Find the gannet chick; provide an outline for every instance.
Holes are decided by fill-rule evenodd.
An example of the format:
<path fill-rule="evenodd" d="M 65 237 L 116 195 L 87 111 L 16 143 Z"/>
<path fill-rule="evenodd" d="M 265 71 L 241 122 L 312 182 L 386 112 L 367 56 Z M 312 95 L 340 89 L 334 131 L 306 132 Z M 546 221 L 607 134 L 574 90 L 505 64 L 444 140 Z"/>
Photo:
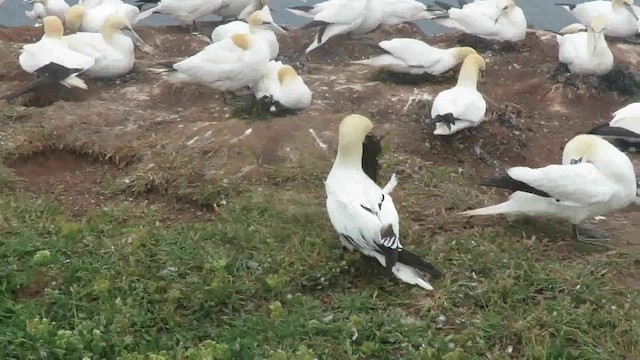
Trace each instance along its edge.
<path fill-rule="evenodd" d="M 28 44 L 23 47 L 19 60 L 20 65 L 25 72 L 33 73 L 51 63 L 57 64 L 67 69 L 71 69 L 70 74 L 62 79 L 60 83 L 68 87 L 75 87 L 87 89 L 86 83 L 75 75 L 90 68 L 95 63 L 94 59 L 71 49 L 63 42 L 62 38 L 64 30 L 61 20 L 55 16 L 49 16 L 44 18 L 43 22 L 44 28 L 44 36 L 37 42 L 33 44 Z M 59 74 L 64 71 L 56 71 L 55 74 Z M 46 74 L 49 70 L 45 70 L 42 74 Z"/>
<path fill-rule="evenodd" d="M 434 75 L 439 75 L 448 71 L 461 62 L 470 54 L 478 54 L 475 50 L 469 47 L 456 47 L 448 49 L 440 49 L 429 45 L 417 39 L 405 38 L 395 38 L 397 39 L 387 40 L 378 43 L 378 47 L 387 53 L 364 60 L 354 61 L 351 63 L 366 65 L 384 69 L 398 73 L 415 74 L 419 74 L 428 73 Z"/>
<path fill-rule="evenodd" d="M 560 3 L 556 4 L 561 6 L 568 11 L 581 23 L 586 26 L 590 25 L 595 16 L 603 16 L 607 25 L 604 31 L 605 36 L 620 37 L 625 37 L 635 35 L 638 31 L 638 25 L 639 15 L 634 8 L 633 4 L 633 0 L 624 0 L 600 1 L 585 2 L 580 4 L 570 4 Z"/>
<path fill-rule="evenodd" d="M 339 129 L 339 141 L 337 157 L 325 183 L 327 198 L 326 202 L 329 218 L 333 226 L 338 233 L 343 246 L 350 250 L 357 250 L 366 255 L 375 258 L 391 273 L 404 282 L 417 285 L 426 290 L 434 289 L 421 272 L 426 272 L 436 278 L 440 276 L 440 271 L 417 255 L 404 249 L 400 242 L 399 218 L 391 196 L 382 189 L 363 172 L 361 162 L 363 151 L 363 140 L 373 127 L 371 120 L 359 115 L 350 115 L 341 122 Z"/>
<path fill-rule="evenodd" d="M 310 46 L 306 50 L 306 54 L 319 46 L 323 44 L 330 38 L 337 35 L 350 33 L 354 36 L 361 36 L 376 29 L 381 24 L 382 13 L 378 0 L 332 0 L 323 10 L 316 14 L 311 22 L 303 26 L 304 29 L 313 28 L 319 28 L 318 32 Z"/>
<path fill-rule="evenodd" d="M 105 20 L 101 33 L 81 32 L 63 37 L 63 41 L 72 49 L 95 59 L 95 64 L 84 73 L 88 76 L 98 78 L 111 78 L 120 76 L 129 72 L 133 67 L 135 63 L 135 52 L 133 39 L 143 44 L 142 39 L 134 32 L 126 18 L 120 15 L 112 14 Z"/>
<path fill-rule="evenodd" d="M 138 8 L 132 5 L 120 2 L 122 0 L 104 0 L 98 4 L 91 3 L 90 8 L 80 4 L 70 7 L 65 16 L 65 23 L 69 32 L 73 33 L 79 31 L 100 33 L 107 18 L 112 15 L 119 15 L 125 17 L 131 26 L 136 24 L 136 19 L 139 13 Z"/>
<path fill-rule="evenodd" d="M 25 11 L 25 14 L 29 17 L 34 20 L 41 19 L 47 16 L 54 16 L 58 17 L 62 21 L 64 21 L 65 15 L 70 6 L 64 0 L 25 0 L 25 3 L 29 4 L 33 4 L 33 10 L 30 12 Z M 37 4 L 41 4 L 43 6 L 37 6 Z M 34 14 L 38 17 L 33 18 Z"/>
<path fill-rule="evenodd" d="M 207 15 L 212 14 L 220 8 L 227 1 L 217 0 L 138 0 L 138 4 L 142 5 L 146 3 L 158 3 L 155 7 L 140 12 L 136 20 L 139 21 L 148 17 L 154 14 L 163 14 L 177 20 L 184 26 L 189 27 L 191 32 L 195 31 L 196 26 L 195 23 L 197 19 Z"/>
<path fill-rule="evenodd" d="M 592 19 L 591 25 L 587 26 L 587 32 L 570 33 L 565 35 L 555 35 L 559 46 L 559 61 L 567 65 L 571 73 L 586 75 L 604 75 L 613 69 L 614 61 L 613 55 L 607 44 L 603 31 L 605 29 L 606 19 L 600 16 L 597 16 Z M 577 30 L 579 26 L 574 26 L 573 30 Z M 565 33 L 569 31 L 568 28 L 563 29 Z"/>
<path fill-rule="evenodd" d="M 236 34 L 231 37 L 209 45 L 198 53 L 173 65 L 172 68 L 178 72 L 169 79 L 174 83 L 187 82 L 199 83 L 225 92 L 239 90 L 245 87 L 254 85 L 262 76 L 266 70 L 269 60 L 269 50 L 266 44 L 255 36 L 248 34 Z"/>
<path fill-rule="evenodd" d="M 279 61 L 271 61 L 264 75 L 257 83 L 254 90 L 254 94 L 257 100 L 272 102 L 272 112 L 288 109 L 297 111 L 304 109 L 310 105 L 312 98 L 312 93 L 303 80 L 290 65 L 284 65 Z"/>
<path fill-rule="evenodd" d="M 223 18 L 223 20 L 230 19 L 236 19 L 243 20 L 249 17 L 253 13 L 258 10 L 260 10 L 266 5 L 268 5 L 268 0 L 232 0 L 226 4 L 224 4 L 216 11 L 216 15 L 217 15 Z"/>
<path fill-rule="evenodd" d="M 216 27 L 211 35 L 211 41 L 216 42 L 238 33 L 250 33 L 266 43 L 270 50 L 270 59 L 272 60 L 276 58 L 279 52 L 279 44 L 275 32 L 286 34 L 286 31 L 284 30 L 274 22 L 268 6 L 265 6 L 262 10 L 256 11 L 247 19 L 247 23 L 240 21 L 235 21 Z"/>
<path fill-rule="evenodd" d="M 471 54 L 466 57 L 461 68 L 456 86 L 450 89 L 445 90 L 439 93 L 434 100 L 431 110 L 431 117 L 436 126 L 433 135 L 451 135 L 463 129 L 476 126 L 484 120 L 487 105 L 482 95 L 477 89 L 477 84 L 480 71 L 485 71 L 486 64 L 483 58 L 477 54 Z"/>
<path fill-rule="evenodd" d="M 540 216 L 551 216 L 571 221 L 573 236 L 580 241 L 593 244 L 603 244 L 607 242 L 606 235 L 578 225 L 587 218 L 605 214 L 626 207 L 635 201 L 637 185 L 633 165 L 629 158 L 608 142 L 597 136 L 583 134 L 575 137 L 566 144 L 562 158 L 562 165 L 552 165 L 542 168 L 514 167 L 508 170 L 508 175 L 500 178 L 484 180 L 481 185 L 502 188 L 517 191 L 504 203 L 461 213 L 468 216 L 506 214 Z"/>
<path fill-rule="evenodd" d="M 640 102 L 636 102 L 628 105 L 620 109 L 613 113 L 613 118 L 610 122 L 595 127 L 588 132 L 592 134 L 598 135 L 613 143 L 618 148 L 623 151 L 636 152 L 640 152 Z"/>
<path fill-rule="evenodd" d="M 523 40 L 526 35 L 527 21 L 521 8 L 517 6 L 513 0 L 481 0 L 466 4 L 460 8 L 454 6 L 440 1 L 434 1 L 439 6 L 447 10 L 443 13 L 433 12 L 434 16 L 431 20 L 440 25 L 491 40 L 517 42 Z"/>

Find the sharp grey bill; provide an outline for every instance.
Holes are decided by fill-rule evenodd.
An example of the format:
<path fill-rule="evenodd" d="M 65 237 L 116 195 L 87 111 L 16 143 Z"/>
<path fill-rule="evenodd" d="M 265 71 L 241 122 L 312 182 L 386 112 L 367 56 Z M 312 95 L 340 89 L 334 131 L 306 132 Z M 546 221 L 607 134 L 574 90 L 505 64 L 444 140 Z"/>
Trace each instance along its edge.
<path fill-rule="evenodd" d="M 121 30 L 123 34 L 130 38 L 137 44 L 144 46 L 146 45 L 144 42 L 133 29 L 129 27 L 126 27 Z"/>
<path fill-rule="evenodd" d="M 279 32 L 284 34 L 288 33 L 287 32 L 274 22 L 264 22 L 263 24 L 268 28 L 269 28 L 275 32 Z"/>
<path fill-rule="evenodd" d="M 502 9 L 501 9 L 498 15 L 495 19 L 494 24 L 498 24 L 497 23 L 499 20 L 505 13 L 508 9 L 508 7 L 506 6 Z"/>
<path fill-rule="evenodd" d="M 640 20 L 639 16 L 638 16 L 632 6 L 632 5 L 625 3 L 624 5 L 627 10 L 633 15 L 636 20 Z"/>

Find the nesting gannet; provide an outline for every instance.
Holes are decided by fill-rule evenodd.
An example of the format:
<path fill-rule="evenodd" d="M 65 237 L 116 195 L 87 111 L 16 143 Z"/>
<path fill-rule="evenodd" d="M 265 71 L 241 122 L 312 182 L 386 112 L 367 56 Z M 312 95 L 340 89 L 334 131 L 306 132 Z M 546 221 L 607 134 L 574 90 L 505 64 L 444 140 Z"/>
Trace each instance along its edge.
<path fill-rule="evenodd" d="M 98 33 L 102 31 L 103 24 L 110 15 L 120 15 L 126 18 L 130 25 L 135 25 L 139 12 L 138 8 L 132 5 L 124 3 L 120 0 L 102 0 L 100 4 L 91 3 L 90 7 L 80 4 L 72 6 L 67 12 L 65 19 L 67 29 L 72 33 L 77 31 Z"/>
<path fill-rule="evenodd" d="M 603 17 L 597 16 L 592 19 L 591 23 L 587 28 L 587 32 L 570 33 L 565 35 L 555 35 L 559 46 L 559 61 L 567 65 L 569 69 L 572 73 L 587 75 L 603 75 L 609 72 L 613 68 L 614 62 L 613 55 L 607 44 L 603 31 L 607 20 Z M 572 30 L 577 30 L 578 26 L 574 26 Z M 564 28 L 564 32 L 571 31 Z"/>
<path fill-rule="evenodd" d="M 350 250 L 357 250 L 366 255 L 375 258 L 391 273 L 404 282 L 417 285 L 427 290 L 434 289 L 420 272 L 426 272 L 435 277 L 439 277 L 441 272 L 418 256 L 404 249 L 400 242 L 399 217 L 390 194 L 382 189 L 363 172 L 361 162 L 363 151 L 363 142 L 367 133 L 372 129 L 373 125 L 369 119 L 359 115 L 350 115 L 342 121 L 339 128 L 339 141 L 337 157 L 325 183 L 327 198 L 326 202 L 328 214 L 332 225 L 338 233 L 343 246 Z"/>
<path fill-rule="evenodd" d="M 586 26 L 590 24 L 595 16 L 604 16 L 607 25 L 604 31 L 605 36 L 622 37 L 632 36 L 638 32 L 638 25 L 639 15 L 634 8 L 633 4 L 633 0 L 621 0 L 603 1 L 602 0 L 585 2 L 580 4 L 555 4 L 560 5 L 571 13 L 581 23 Z"/>
<path fill-rule="evenodd" d="M 427 5 L 415 0 L 376 0 L 380 2 L 381 18 L 381 24 L 388 25 L 396 25 L 407 22 L 423 19 L 430 19 L 432 16 Z M 329 0 L 315 5 L 299 6 L 290 7 L 287 10 L 296 15 L 309 18 L 313 18 L 317 14 L 326 8 L 332 6 L 331 2 L 336 2 L 336 0 Z"/>
<path fill-rule="evenodd" d="M 484 120 L 487 105 L 482 95 L 477 89 L 477 84 L 480 71 L 484 71 L 486 67 L 484 59 L 479 54 L 472 54 L 467 56 L 463 62 L 458 78 L 456 86 L 450 89 L 444 90 L 437 95 L 432 104 L 431 113 L 432 121 L 437 125 L 433 134 L 438 135 L 451 135 L 463 129 L 476 126 Z"/>
<path fill-rule="evenodd" d="M 301 28 L 319 28 L 318 32 L 310 45 L 306 50 L 306 54 L 324 43 L 330 38 L 337 35 L 350 33 L 355 36 L 359 36 L 375 30 L 381 24 L 382 12 L 380 4 L 378 0 L 332 0 L 329 4 L 313 17 L 312 21 Z"/>
<path fill-rule="evenodd" d="M 266 5 L 268 5 L 268 0 L 231 0 L 231 1 L 223 5 L 214 13 L 224 19 L 229 19 L 231 18 L 236 19 L 243 20 L 247 18 L 253 13 L 258 10 L 260 10 Z"/>
<path fill-rule="evenodd" d="M 132 38 L 139 42 L 143 43 L 139 36 L 135 33 L 129 24 L 128 20 L 122 16 L 113 14 L 109 16 L 105 21 L 101 33 L 81 32 L 70 35 L 64 37 L 63 40 L 71 49 L 91 57 L 95 59 L 95 64 L 84 73 L 88 76 L 98 78 L 106 78 L 117 77 L 126 74 L 133 68 L 135 61 L 134 43 Z"/>
<path fill-rule="evenodd" d="M 439 75 L 449 70 L 461 62 L 470 54 L 476 54 L 475 50 L 469 47 L 456 47 L 448 49 L 441 49 L 433 47 L 417 39 L 405 38 L 395 38 L 397 39 L 387 40 L 378 43 L 378 47 L 387 53 L 365 60 L 353 61 L 352 63 L 368 65 L 399 73 L 416 74 L 428 73 L 434 75 Z"/>
<path fill-rule="evenodd" d="M 71 49 L 63 42 L 62 38 L 64 30 L 61 20 L 57 17 L 53 16 L 44 17 L 43 23 L 44 27 L 44 36 L 37 42 L 33 44 L 28 44 L 23 47 L 19 60 L 20 65 L 25 72 L 34 73 L 39 69 L 51 63 L 55 63 L 67 69 L 76 69 L 76 71 L 71 71 L 71 74 L 59 82 L 68 87 L 77 87 L 86 89 L 87 87 L 83 80 L 77 77 L 77 74 L 90 68 L 95 62 L 93 58 L 77 52 Z"/>
<path fill-rule="evenodd" d="M 292 67 L 288 65 L 284 65 L 279 61 L 271 61 L 265 73 L 255 86 L 254 91 L 254 95 L 258 100 L 267 101 L 273 104 L 271 110 L 272 112 L 284 109 L 297 110 L 302 110 L 310 105 L 312 98 L 312 93 L 303 80 Z"/>
<path fill-rule="evenodd" d="M 189 82 L 198 83 L 212 87 L 222 91 L 235 91 L 248 86 L 252 86 L 262 77 L 269 63 L 269 49 L 265 43 L 251 34 L 236 34 L 231 37 L 209 45 L 198 53 L 173 65 L 172 69 L 178 72 L 169 77 L 173 83 Z"/>
<path fill-rule="evenodd" d="M 235 21 L 216 27 L 211 35 L 211 41 L 216 42 L 238 33 L 250 33 L 263 41 L 269 46 L 270 52 L 270 59 L 275 59 L 279 52 L 279 44 L 274 32 L 285 33 L 287 32 L 274 22 L 268 6 L 266 6 L 261 10 L 259 10 L 250 15 L 246 23 L 242 21 Z"/>
<path fill-rule="evenodd" d="M 598 135 L 610 141 L 620 149 L 624 151 L 640 152 L 640 102 L 636 102 L 628 105 L 620 109 L 613 113 L 613 119 L 608 123 L 597 126 L 589 131 L 589 134 L 593 134 Z"/>
<path fill-rule="evenodd" d="M 566 144 L 562 158 L 562 165 L 551 165 L 541 168 L 515 167 L 508 170 L 508 175 L 500 178 L 484 180 L 481 185 L 502 188 L 517 191 L 504 203 L 461 213 L 468 216 L 506 214 L 541 216 L 551 216 L 569 220 L 572 224 L 573 235 L 580 241 L 596 244 L 601 244 L 607 241 L 606 235 L 579 225 L 585 219 L 601 215 L 626 207 L 635 201 L 637 187 L 633 164 L 628 157 L 608 142 L 597 136 L 583 134 L 575 137 Z"/>
<path fill-rule="evenodd" d="M 227 1 L 219 0 L 138 0 L 138 5 L 143 5 L 146 3 L 157 3 L 157 5 L 147 10 L 141 11 L 137 18 L 137 22 L 154 14 L 163 14 L 177 20 L 184 26 L 188 26 L 192 32 L 195 30 L 195 21 L 200 18 L 207 15 L 212 14 L 220 8 Z"/>
<path fill-rule="evenodd" d="M 513 0 L 479 0 L 464 5 L 460 8 L 454 7 L 455 6 L 439 1 L 434 2 L 439 6 L 445 9 L 444 13 L 433 12 L 434 16 L 432 20 L 441 25 L 450 28 L 463 31 L 467 33 L 491 40 L 516 42 L 524 39 L 526 35 L 527 21 L 521 8 L 517 6 Z"/>
<path fill-rule="evenodd" d="M 41 19 L 47 16 L 55 16 L 64 22 L 65 15 L 70 6 L 64 0 L 25 0 L 25 3 L 29 4 L 33 4 L 33 8 L 31 12 L 25 11 L 25 14 L 30 18 L 34 20 Z M 35 14 L 36 18 L 32 18 Z M 42 6 L 38 6 L 39 3 Z"/>

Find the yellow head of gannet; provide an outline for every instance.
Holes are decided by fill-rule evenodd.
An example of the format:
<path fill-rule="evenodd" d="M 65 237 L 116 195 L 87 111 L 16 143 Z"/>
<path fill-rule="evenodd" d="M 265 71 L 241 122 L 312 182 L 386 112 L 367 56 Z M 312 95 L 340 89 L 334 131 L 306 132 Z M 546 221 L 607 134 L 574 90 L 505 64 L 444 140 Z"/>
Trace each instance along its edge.
<path fill-rule="evenodd" d="M 464 60 L 468 56 L 472 54 L 477 54 L 476 50 L 470 47 L 455 47 L 454 50 L 453 55 L 458 62 Z"/>
<path fill-rule="evenodd" d="M 86 14 L 86 8 L 82 5 L 74 5 L 69 8 L 65 16 L 65 24 L 68 30 L 74 32 L 78 31 Z"/>
<path fill-rule="evenodd" d="M 592 163 L 597 166 L 599 157 L 598 155 L 607 142 L 598 136 L 589 134 L 582 134 L 575 137 L 567 143 L 563 151 L 563 164 L 587 163 L 586 162 Z"/>
<path fill-rule="evenodd" d="M 110 15 L 103 24 L 102 29 L 102 33 L 105 39 L 111 39 L 115 33 L 122 30 L 122 33 L 131 38 L 136 42 L 142 45 L 144 45 L 143 41 L 132 28 L 127 18 L 121 15 Z"/>
<path fill-rule="evenodd" d="M 237 33 L 231 37 L 231 39 L 236 46 L 244 50 L 248 50 L 251 44 L 251 35 L 243 33 Z"/>
<path fill-rule="evenodd" d="M 269 8 L 265 6 L 262 10 L 254 11 L 247 19 L 248 24 L 252 28 L 258 28 L 267 29 L 271 30 L 275 32 L 286 33 L 286 31 L 276 24 L 273 19 L 270 13 Z"/>
<path fill-rule="evenodd" d="M 458 81 L 456 86 L 469 87 L 476 88 L 480 70 L 481 71 L 486 71 L 486 62 L 480 55 L 476 54 L 470 54 L 464 60 L 459 74 Z"/>
<path fill-rule="evenodd" d="M 289 65 L 283 65 L 278 71 L 278 78 L 279 82 L 281 85 L 287 82 L 287 81 L 292 80 L 298 78 L 298 75 L 294 68 Z"/>
<path fill-rule="evenodd" d="M 43 19 L 44 33 L 46 37 L 52 38 L 61 39 L 64 33 L 64 28 L 61 20 L 56 16 L 48 16 Z"/>
<path fill-rule="evenodd" d="M 603 16 L 601 15 L 597 15 L 592 18 L 592 19 L 590 23 L 590 28 L 594 31 L 592 32 L 598 33 L 602 32 L 604 30 L 607 23 L 607 19 Z"/>
<path fill-rule="evenodd" d="M 354 164 L 360 164 L 362 156 L 363 149 L 362 145 L 366 136 L 373 129 L 373 123 L 367 118 L 360 115 L 354 114 L 344 118 L 339 127 L 339 139 L 338 152 L 336 162 L 346 162 Z"/>

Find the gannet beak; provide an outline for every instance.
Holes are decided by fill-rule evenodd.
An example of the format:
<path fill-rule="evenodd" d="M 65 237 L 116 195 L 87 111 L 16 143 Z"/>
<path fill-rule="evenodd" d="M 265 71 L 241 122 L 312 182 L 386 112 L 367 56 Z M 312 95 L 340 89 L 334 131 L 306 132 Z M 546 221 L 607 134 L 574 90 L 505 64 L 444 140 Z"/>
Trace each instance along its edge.
<path fill-rule="evenodd" d="M 632 6 L 633 5 L 627 4 L 629 3 L 624 3 L 625 8 L 632 14 L 637 21 L 640 20 L 639 16 L 636 13 Z"/>
<path fill-rule="evenodd" d="M 278 33 L 286 34 L 287 32 L 274 22 L 266 22 L 262 24 L 266 25 L 265 26 L 275 32 L 280 32 Z"/>
<path fill-rule="evenodd" d="M 27 4 L 31 4 L 35 3 L 35 0 L 24 0 L 23 2 Z"/>
<path fill-rule="evenodd" d="M 131 27 L 127 26 L 121 30 L 123 34 L 132 39 L 135 43 L 140 45 L 145 46 L 144 42 L 139 36 Z"/>
<path fill-rule="evenodd" d="M 505 6 L 505 7 L 501 9 L 498 15 L 495 19 L 494 24 L 498 24 L 497 23 L 501 17 L 505 14 L 508 9 L 508 6 Z"/>

